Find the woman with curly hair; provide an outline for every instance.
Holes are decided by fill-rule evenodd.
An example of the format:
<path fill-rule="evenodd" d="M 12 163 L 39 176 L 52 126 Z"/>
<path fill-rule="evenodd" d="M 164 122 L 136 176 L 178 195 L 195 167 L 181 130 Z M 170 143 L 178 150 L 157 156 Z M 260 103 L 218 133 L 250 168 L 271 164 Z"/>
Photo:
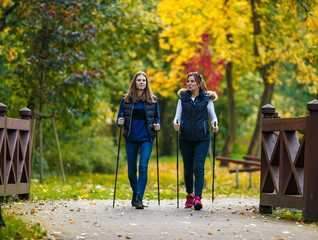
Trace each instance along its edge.
<path fill-rule="evenodd" d="M 187 194 L 185 206 L 188 208 L 194 207 L 195 210 L 199 210 L 203 207 L 201 201 L 204 182 L 204 167 L 210 144 L 209 123 L 209 116 L 213 132 L 218 132 L 218 121 L 214 109 L 213 101 L 217 100 L 217 93 L 207 90 L 205 83 L 201 75 L 197 72 L 190 72 L 187 77 L 187 89 L 181 89 L 178 93 L 179 97 L 174 123 L 174 127 L 175 131 L 181 131 L 179 138 L 179 143 L 184 165 L 184 176 Z M 193 186 L 195 191 L 193 192 Z"/>

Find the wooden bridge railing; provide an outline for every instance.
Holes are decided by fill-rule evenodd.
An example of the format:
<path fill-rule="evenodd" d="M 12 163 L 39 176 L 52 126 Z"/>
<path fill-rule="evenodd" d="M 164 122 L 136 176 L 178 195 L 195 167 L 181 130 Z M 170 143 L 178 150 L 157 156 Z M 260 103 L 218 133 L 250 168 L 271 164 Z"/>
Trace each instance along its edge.
<path fill-rule="evenodd" d="M 296 118 L 280 118 L 276 112 L 274 107 L 268 104 L 262 107 L 262 113 L 264 116 L 262 123 L 261 164 L 260 204 L 260 213 L 272 213 L 272 206 L 303 209 L 303 220 L 318 221 L 318 129 L 318 99 L 307 103 L 307 108 L 310 112 L 309 116 Z"/>
<path fill-rule="evenodd" d="M 31 167 L 30 137 L 31 129 L 31 110 L 24 108 L 19 111 L 21 119 L 9 118 L 5 116 L 8 107 L 0 102 L 0 197 L 13 196 L 17 195 L 20 199 L 29 199 L 30 195 Z"/>

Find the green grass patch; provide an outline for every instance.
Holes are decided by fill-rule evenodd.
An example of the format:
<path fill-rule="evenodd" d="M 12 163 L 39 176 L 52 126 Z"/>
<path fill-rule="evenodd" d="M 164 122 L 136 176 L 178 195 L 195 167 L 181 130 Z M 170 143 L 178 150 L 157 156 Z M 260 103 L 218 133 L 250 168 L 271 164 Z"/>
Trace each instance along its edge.
<path fill-rule="evenodd" d="M 276 210 L 273 210 L 273 217 L 277 218 L 278 219 L 282 219 L 292 221 L 296 221 L 301 222 L 302 220 L 302 211 L 297 209 L 293 209 L 277 207 Z"/>
<path fill-rule="evenodd" d="M 66 184 L 63 184 L 61 177 L 52 177 L 45 179 L 43 184 L 39 184 L 38 180 L 33 180 L 31 187 L 31 200 L 49 200 L 72 199 L 113 199 L 115 175 L 111 174 L 83 173 L 81 172 L 76 175 L 66 177 Z M 259 172 L 252 173 L 252 188 L 248 189 L 249 173 L 239 173 L 239 188 L 235 189 L 235 173 L 230 174 L 228 169 L 235 169 L 235 164 L 225 167 L 219 167 L 219 161 L 216 165 L 215 186 L 215 197 L 259 197 Z M 176 157 L 161 157 L 159 166 L 160 194 L 160 199 L 175 199 L 177 196 L 177 186 Z M 154 200 L 158 198 L 157 187 L 157 172 L 156 159 L 152 157 L 149 164 L 148 177 L 148 182 L 145 194 L 145 199 Z M 126 166 L 119 170 L 117 184 L 116 199 L 130 199 L 132 192 L 129 183 Z M 203 198 L 211 198 L 212 192 L 212 165 L 210 159 L 207 157 L 205 177 L 206 183 L 204 187 L 203 194 Z M 179 161 L 179 186 L 180 198 L 186 197 L 183 175 L 183 166 L 182 159 L 180 156 Z"/>
<path fill-rule="evenodd" d="M 20 219 L 15 218 L 14 216 L 3 214 L 3 220 L 4 218 L 6 224 L 6 228 L 2 227 L 0 230 L 0 238 L 1 240 L 24 239 L 42 239 L 46 238 L 47 234 L 47 231 L 41 228 L 40 224 L 27 224 Z"/>

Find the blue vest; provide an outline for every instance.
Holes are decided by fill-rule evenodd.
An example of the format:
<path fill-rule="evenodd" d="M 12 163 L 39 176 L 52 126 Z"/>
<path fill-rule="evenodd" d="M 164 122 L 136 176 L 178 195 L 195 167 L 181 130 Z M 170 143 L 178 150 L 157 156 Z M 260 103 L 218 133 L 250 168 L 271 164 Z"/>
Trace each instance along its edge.
<path fill-rule="evenodd" d="M 210 100 L 209 96 L 201 89 L 200 90 L 199 95 L 192 102 L 190 90 L 188 90 L 184 93 L 180 97 L 182 105 L 182 112 L 181 123 L 180 130 L 181 128 L 180 140 L 195 141 L 204 141 L 209 140 L 210 136 L 209 131 L 209 120 L 207 106 Z"/>
<path fill-rule="evenodd" d="M 144 102 L 144 106 L 146 118 L 146 122 L 149 135 L 151 140 L 153 140 L 155 136 L 154 126 L 155 120 L 155 103 L 151 104 L 147 102 Z M 134 102 L 131 101 L 130 103 L 123 103 L 123 111 L 125 120 L 123 132 L 123 136 L 127 138 L 129 137 L 132 119 L 132 115 L 134 106 Z M 153 96 L 154 100 L 157 101 L 157 97 Z"/>

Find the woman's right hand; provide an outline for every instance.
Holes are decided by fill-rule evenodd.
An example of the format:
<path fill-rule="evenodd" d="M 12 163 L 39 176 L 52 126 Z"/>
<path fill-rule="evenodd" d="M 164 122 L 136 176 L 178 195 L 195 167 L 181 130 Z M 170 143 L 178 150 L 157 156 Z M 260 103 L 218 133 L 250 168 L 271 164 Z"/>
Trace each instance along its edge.
<path fill-rule="evenodd" d="M 123 126 L 124 122 L 124 118 L 123 117 L 119 117 L 121 118 L 118 118 L 118 124 L 119 126 Z"/>
<path fill-rule="evenodd" d="M 180 129 L 180 124 L 178 123 L 174 123 L 174 127 L 175 131 L 179 131 Z"/>

